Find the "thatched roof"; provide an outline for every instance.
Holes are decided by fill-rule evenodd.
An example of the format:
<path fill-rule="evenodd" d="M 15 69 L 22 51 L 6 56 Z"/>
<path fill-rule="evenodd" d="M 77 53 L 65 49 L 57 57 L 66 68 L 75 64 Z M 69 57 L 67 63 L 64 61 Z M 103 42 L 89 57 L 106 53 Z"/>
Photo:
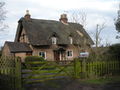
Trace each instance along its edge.
<path fill-rule="evenodd" d="M 28 44 L 24 43 L 14 42 L 10 42 L 6 41 L 5 43 L 5 45 L 6 43 L 9 48 L 11 53 L 14 53 L 19 52 L 17 53 L 22 52 L 32 52 L 32 51 Z"/>
<path fill-rule="evenodd" d="M 94 44 L 92 40 L 85 30 L 83 29 L 82 25 L 74 23 L 68 23 L 68 25 L 66 25 L 58 21 L 49 20 L 45 20 L 37 19 L 26 20 L 23 18 L 22 17 L 19 21 L 19 22 L 16 35 L 15 42 L 18 42 L 18 40 L 20 36 L 21 31 L 24 27 L 24 29 L 28 37 L 29 41 L 31 45 L 50 45 L 52 44 L 51 39 L 51 37 L 55 34 L 57 37 L 57 44 L 66 45 L 66 44 L 70 44 L 69 36 L 72 36 L 73 40 L 73 44 L 82 44 L 84 40 L 83 38 L 87 38 L 87 43 L 91 45 L 92 44 Z M 83 35 L 83 36 L 79 34 L 82 33 Z"/>

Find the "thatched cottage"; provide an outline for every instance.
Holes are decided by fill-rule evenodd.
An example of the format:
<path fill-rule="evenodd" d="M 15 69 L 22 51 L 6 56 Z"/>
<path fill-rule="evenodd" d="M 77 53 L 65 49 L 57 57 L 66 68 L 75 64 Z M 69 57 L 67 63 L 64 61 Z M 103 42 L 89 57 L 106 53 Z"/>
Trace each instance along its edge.
<path fill-rule="evenodd" d="M 16 34 L 14 42 L 12 42 L 6 41 L 4 45 L 3 51 L 3 55 L 8 56 L 18 56 L 22 58 L 23 59 L 27 56 L 31 55 L 36 56 L 41 56 L 45 58 L 47 60 L 52 60 L 50 61 L 57 60 L 57 61 L 64 60 L 73 60 L 73 58 L 78 57 L 81 50 L 89 49 L 93 43 L 92 39 L 90 37 L 85 30 L 82 25 L 75 23 L 68 22 L 67 16 L 66 14 L 62 14 L 60 17 L 59 21 L 52 20 L 48 20 L 36 19 L 31 18 L 31 16 L 28 11 L 27 12 L 24 17 L 19 20 Z"/>

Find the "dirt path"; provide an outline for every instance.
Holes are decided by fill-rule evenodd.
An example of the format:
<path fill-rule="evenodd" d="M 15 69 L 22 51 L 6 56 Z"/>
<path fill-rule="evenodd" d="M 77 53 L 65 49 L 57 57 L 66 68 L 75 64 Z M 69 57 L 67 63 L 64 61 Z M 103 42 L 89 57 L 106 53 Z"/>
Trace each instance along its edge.
<path fill-rule="evenodd" d="M 107 84 L 101 85 L 89 84 L 81 83 L 77 81 L 65 80 L 56 80 L 56 82 L 55 80 L 53 84 L 53 81 L 48 82 L 44 83 L 40 83 L 36 84 L 28 85 L 25 90 L 120 90 L 120 82 L 109 83 Z"/>
<path fill-rule="evenodd" d="M 113 82 L 115 83 L 110 83 L 103 85 L 95 85 L 89 84 L 85 84 L 79 83 L 81 84 L 77 83 L 73 83 L 68 86 L 64 89 L 62 90 L 120 90 L 120 82 Z"/>

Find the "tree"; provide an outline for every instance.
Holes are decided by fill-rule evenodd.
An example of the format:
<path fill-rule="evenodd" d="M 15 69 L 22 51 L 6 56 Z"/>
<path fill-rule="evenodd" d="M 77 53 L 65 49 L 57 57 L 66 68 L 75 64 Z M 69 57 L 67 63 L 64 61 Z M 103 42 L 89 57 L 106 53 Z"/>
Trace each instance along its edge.
<path fill-rule="evenodd" d="M 79 10 L 77 11 L 69 12 L 71 19 L 72 22 L 81 24 L 81 26 L 82 24 L 84 28 L 86 28 L 87 22 L 87 14 L 84 12 Z M 105 26 L 105 22 L 104 22 L 100 24 L 96 24 L 96 28 L 95 31 L 90 33 L 91 34 L 92 34 L 95 44 L 96 48 L 97 47 L 100 45 L 102 38 L 101 39 L 100 35 L 102 31 L 103 29 L 104 31 Z"/>
<path fill-rule="evenodd" d="M 85 28 L 87 23 L 86 20 L 87 22 L 87 16 L 86 12 L 84 12 L 79 10 L 77 11 L 69 12 L 71 18 L 70 18 L 72 22 L 80 24 Z"/>
<path fill-rule="evenodd" d="M 100 36 L 101 32 L 105 27 L 105 23 L 101 23 L 103 24 L 98 24 L 96 25 L 96 29 L 94 33 L 93 32 L 94 36 L 95 45 L 97 48 L 100 44 L 102 39 Z"/>
<path fill-rule="evenodd" d="M 86 28 L 87 22 L 86 23 L 87 19 L 87 15 L 86 12 L 78 10 L 70 12 L 68 12 L 70 16 L 70 21 L 72 21 L 74 23 L 80 24 L 84 27 L 82 28 Z M 86 42 L 86 37 L 83 37 L 82 35 L 83 41 L 83 45 L 79 45 L 79 43 L 77 44 L 78 50 L 78 52 L 85 51 L 87 48 L 88 50 L 87 46 L 88 47 L 86 44 L 87 40 Z M 82 34 L 82 32 L 76 32 L 79 33 L 81 36 Z M 77 38 L 77 37 L 76 36 L 76 38 Z M 81 46 L 82 46 L 82 47 L 81 48 Z"/>
<path fill-rule="evenodd" d="M 115 22 L 115 26 L 117 31 L 120 33 L 120 3 L 119 5 L 118 16 L 116 21 Z M 116 39 L 119 39 L 120 37 L 118 34 L 116 37 Z"/>
<path fill-rule="evenodd" d="M 118 18 L 115 24 L 116 28 L 117 31 L 120 32 L 120 18 Z"/>
<path fill-rule="evenodd" d="M 118 16 L 116 22 L 115 23 L 116 29 L 119 33 L 120 31 L 120 3 L 119 5 Z"/>
<path fill-rule="evenodd" d="M 5 2 L 0 2 L 0 31 L 4 31 L 5 28 L 6 30 L 7 25 L 4 24 L 4 21 L 6 17 L 6 10 L 4 8 Z"/>

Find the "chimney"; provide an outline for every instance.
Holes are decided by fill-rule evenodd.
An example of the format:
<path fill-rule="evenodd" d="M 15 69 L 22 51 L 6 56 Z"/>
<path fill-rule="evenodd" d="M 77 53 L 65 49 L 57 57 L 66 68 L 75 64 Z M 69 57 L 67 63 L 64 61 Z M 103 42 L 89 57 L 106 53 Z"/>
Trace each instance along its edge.
<path fill-rule="evenodd" d="M 30 20 L 31 16 L 29 13 L 29 10 L 26 10 L 26 12 L 25 17 L 24 15 L 25 20 Z"/>
<path fill-rule="evenodd" d="M 67 14 L 61 14 L 60 19 L 59 18 L 60 22 L 62 22 L 63 24 L 67 24 L 68 20 L 67 18 Z"/>

